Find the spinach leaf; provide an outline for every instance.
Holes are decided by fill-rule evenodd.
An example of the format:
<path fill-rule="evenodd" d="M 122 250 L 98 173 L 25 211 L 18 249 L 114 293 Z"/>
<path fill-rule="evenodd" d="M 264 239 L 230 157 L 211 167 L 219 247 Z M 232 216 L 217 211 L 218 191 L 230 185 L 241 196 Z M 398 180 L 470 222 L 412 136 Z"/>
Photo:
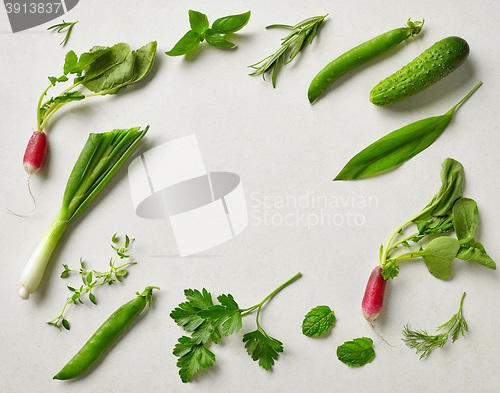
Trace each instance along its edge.
<path fill-rule="evenodd" d="M 454 227 L 457 237 L 459 240 L 471 238 L 474 238 L 478 225 L 479 215 L 477 205 L 475 201 L 469 198 L 459 198 L 455 203 L 453 207 Z"/>
<path fill-rule="evenodd" d="M 412 220 L 417 226 L 419 233 L 424 233 L 427 227 L 433 223 L 432 217 L 438 217 L 447 216 L 452 209 L 456 200 L 462 196 L 462 191 L 464 180 L 464 172 L 462 164 L 455 160 L 447 157 L 442 164 L 442 168 L 440 174 L 442 183 L 440 189 L 434 196 L 429 204 L 423 209 L 421 213 Z"/>
<path fill-rule="evenodd" d="M 482 244 L 478 242 L 475 242 L 470 245 L 461 245 L 459 250 L 457 254 L 457 258 L 463 260 L 473 262 L 495 270 L 496 268 L 496 264 L 490 256 L 486 252 Z"/>
<path fill-rule="evenodd" d="M 460 247 L 460 243 L 457 239 L 450 237 L 439 237 L 432 240 L 428 245 L 425 250 L 421 251 L 420 254 L 430 273 L 436 277 L 443 280 L 448 278 L 451 273 L 451 263 L 455 258 Z"/>
<path fill-rule="evenodd" d="M 92 73 L 92 67 L 96 68 L 93 63 L 89 72 L 85 74 L 82 83 L 84 86 L 95 93 L 104 94 L 116 93 L 121 88 L 146 76 L 150 71 L 154 63 L 157 45 L 157 42 L 151 42 L 136 51 L 130 52 L 130 48 L 126 56 L 123 56 L 126 48 L 122 46 L 110 51 L 111 55 L 108 60 L 103 66 L 106 70 L 101 73 L 97 70 Z M 105 56 L 101 56 L 96 62 L 97 62 Z"/>

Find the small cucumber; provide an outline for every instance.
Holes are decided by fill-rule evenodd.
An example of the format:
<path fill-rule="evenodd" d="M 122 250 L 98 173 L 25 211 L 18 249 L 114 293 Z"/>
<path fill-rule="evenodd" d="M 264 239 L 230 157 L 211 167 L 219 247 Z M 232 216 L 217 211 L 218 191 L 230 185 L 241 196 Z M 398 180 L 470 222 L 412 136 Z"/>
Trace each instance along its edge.
<path fill-rule="evenodd" d="M 463 38 L 452 36 L 443 39 L 437 42 L 405 66 L 376 85 L 370 93 L 370 101 L 374 104 L 380 106 L 387 106 L 403 100 L 422 91 L 443 78 L 459 67 L 467 59 L 469 52 L 469 45 Z"/>

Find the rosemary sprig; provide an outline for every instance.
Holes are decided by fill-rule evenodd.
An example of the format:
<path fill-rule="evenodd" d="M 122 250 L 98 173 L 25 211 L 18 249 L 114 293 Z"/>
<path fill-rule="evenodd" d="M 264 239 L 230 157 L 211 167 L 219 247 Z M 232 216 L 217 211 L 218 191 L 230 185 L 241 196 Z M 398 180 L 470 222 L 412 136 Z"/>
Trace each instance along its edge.
<path fill-rule="evenodd" d="M 421 352 L 420 359 L 427 357 L 434 348 L 442 348 L 448 340 L 450 334 L 451 332 L 452 342 L 455 342 L 459 335 L 464 336 L 466 331 L 468 331 L 468 325 L 463 315 L 462 308 L 463 301 L 466 293 L 464 292 L 461 299 L 458 312 L 452 316 L 450 320 L 437 328 L 436 333 L 445 328 L 449 329 L 445 332 L 434 335 L 430 335 L 424 330 L 410 330 L 407 323 L 404 328 L 403 333 L 404 337 L 403 340 L 408 347 L 416 349 L 416 353 Z"/>
<path fill-rule="evenodd" d="M 69 39 L 71 33 L 74 26 L 79 21 L 71 22 L 65 22 L 63 19 L 63 22 L 49 27 L 47 30 L 54 30 L 60 33 L 67 29 L 66 32 L 65 38 L 63 40 L 60 44 L 60 45 L 65 46 Z"/>
<path fill-rule="evenodd" d="M 273 28 L 286 28 L 292 31 L 282 39 L 281 45 L 275 53 L 268 56 L 255 64 L 248 66 L 256 70 L 248 75 L 256 75 L 261 74 L 265 80 L 265 73 L 272 69 L 272 85 L 275 87 L 279 64 L 289 64 L 305 46 L 312 43 L 318 29 L 328 14 L 327 15 L 308 18 L 300 22 L 293 26 L 281 24 L 266 25 L 266 29 Z"/>

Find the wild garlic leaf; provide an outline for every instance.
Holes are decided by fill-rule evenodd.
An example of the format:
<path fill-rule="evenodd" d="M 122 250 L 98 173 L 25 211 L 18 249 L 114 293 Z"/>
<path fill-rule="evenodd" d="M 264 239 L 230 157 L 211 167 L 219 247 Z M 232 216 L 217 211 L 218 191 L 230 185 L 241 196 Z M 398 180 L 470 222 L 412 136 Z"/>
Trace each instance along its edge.
<path fill-rule="evenodd" d="M 346 364 L 351 367 L 359 367 L 371 362 L 375 356 L 375 352 L 373 348 L 373 340 L 366 337 L 356 338 L 352 341 L 348 341 L 341 345 L 337 349 L 337 356 L 340 361 Z"/>
<path fill-rule="evenodd" d="M 336 319 L 333 311 L 325 305 L 315 307 L 308 312 L 305 316 L 302 325 L 302 330 L 303 334 L 309 337 L 318 337 L 328 333 L 334 324 Z"/>
<path fill-rule="evenodd" d="M 421 152 L 431 145 L 444 131 L 450 123 L 455 111 L 481 84 L 481 81 L 456 105 L 443 115 L 426 118 L 409 124 L 386 135 L 370 145 L 358 153 L 347 163 L 334 180 L 347 180 L 360 179 L 375 175 L 393 169 Z"/>
<path fill-rule="evenodd" d="M 277 360 L 280 352 L 283 352 L 283 344 L 279 341 L 271 337 L 259 330 L 255 330 L 255 331 L 247 333 L 243 336 L 243 342 L 245 342 L 245 348 L 254 361 L 258 361 L 260 366 L 266 370 L 270 370 L 274 364 L 275 360 Z"/>
<path fill-rule="evenodd" d="M 459 240 L 470 238 L 474 238 L 478 226 L 479 216 L 477 205 L 473 199 L 462 197 L 456 201 L 453 207 L 453 223 L 456 234 Z"/>
<path fill-rule="evenodd" d="M 443 236 L 432 240 L 421 254 L 424 262 L 426 265 L 430 273 L 436 277 L 443 280 L 448 278 L 451 273 L 451 267 L 452 261 L 456 258 L 460 245 L 459 241 L 455 238 Z"/>
<path fill-rule="evenodd" d="M 193 31 L 200 34 L 202 33 L 209 28 L 209 24 L 208 19 L 206 15 L 202 13 L 197 11 L 189 10 L 188 13 L 190 26 L 192 31 Z"/>
<path fill-rule="evenodd" d="M 251 11 L 240 14 L 223 17 L 218 19 L 213 22 L 212 26 L 212 30 L 218 33 L 223 34 L 231 34 L 236 32 L 242 29 L 249 21 L 251 15 Z"/>
<path fill-rule="evenodd" d="M 201 41 L 201 34 L 196 32 L 192 30 L 189 30 L 174 46 L 171 50 L 165 53 L 169 56 L 179 56 L 187 54 L 193 51 L 197 48 Z"/>
<path fill-rule="evenodd" d="M 209 44 L 214 47 L 221 49 L 229 49 L 233 48 L 237 45 L 225 39 L 221 34 L 217 32 L 212 29 L 207 29 L 205 32 L 205 38 L 208 44 Z"/>

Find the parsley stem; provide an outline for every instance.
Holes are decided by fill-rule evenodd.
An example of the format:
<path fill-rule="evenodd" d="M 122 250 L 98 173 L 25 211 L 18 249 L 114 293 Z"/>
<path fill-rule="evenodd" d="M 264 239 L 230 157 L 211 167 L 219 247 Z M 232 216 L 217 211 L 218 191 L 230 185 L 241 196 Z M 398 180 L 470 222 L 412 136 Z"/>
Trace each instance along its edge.
<path fill-rule="evenodd" d="M 247 315 L 254 311 L 256 309 L 258 309 L 257 320 L 260 312 L 260 310 L 265 303 L 273 297 L 279 292 L 287 286 L 302 276 L 303 275 L 299 272 L 291 278 L 277 288 L 267 296 L 259 303 L 249 308 L 240 310 L 242 311 L 241 316 Z M 258 326 L 258 321 L 257 324 Z"/>

